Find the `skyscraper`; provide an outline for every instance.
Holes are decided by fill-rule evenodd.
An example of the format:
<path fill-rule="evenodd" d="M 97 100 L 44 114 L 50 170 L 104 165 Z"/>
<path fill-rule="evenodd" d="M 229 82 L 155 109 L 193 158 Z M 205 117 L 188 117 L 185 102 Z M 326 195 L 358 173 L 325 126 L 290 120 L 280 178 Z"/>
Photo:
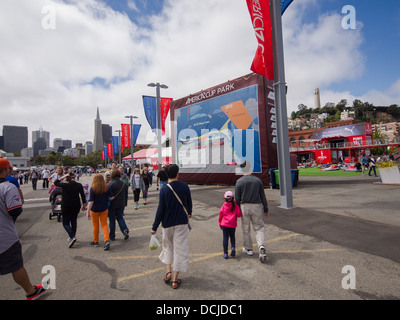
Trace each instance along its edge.
<path fill-rule="evenodd" d="M 96 118 L 94 121 L 94 134 L 93 151 L 96 151 L 103 150 L 103 137 L 102 126 L 102 122 L 100 118 L 99 112 L 99 108 L 97 106 L 97 113 Z"/>
<path fill-rule="evenodd" d="M 4 125 L 3 127 L 4 147 L 4 151 L 11 153 L 16 152 L 21 152 L 21 150 L 28 147 L 28 128 L 26 127 L 18 126 Z"/>
<path fill-rule="evenodd" d="M 41 126 L 40 129 L 35 131 L 32 131 L 32 147 L 36 141 L 40 138 L 42 138 L 44 139 L 46 143 L 46 147 L 44 148 L 50 148 L 50 133 L 46 131 L 45 132 Z"/>

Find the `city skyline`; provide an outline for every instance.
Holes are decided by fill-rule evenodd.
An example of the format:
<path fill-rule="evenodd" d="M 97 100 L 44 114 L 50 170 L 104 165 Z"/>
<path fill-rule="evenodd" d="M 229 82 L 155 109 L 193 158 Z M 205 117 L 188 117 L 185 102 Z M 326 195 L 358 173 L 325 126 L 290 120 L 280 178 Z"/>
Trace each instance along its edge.
<path fill-rule="evenodd" d="M 124 116 L 130 114 L 138 116 L 137 122 L 143 125 L 137 142 L 151 144 L 154 137 L 143 113 L 142 95 L 155 96 L 155 90 L 146 86 L 151 82 L 165 83 L 169 88 L 161 92 L 162 96 L 178 99 L 206 88 L 249 73 L 257 43 L 245 1 L 209 0 L 198 2 L 183 0 L 170 1 L 156 0 L 151 2 L 127 0 L 83 1 L 20 0 L 0 3 L 0 40 L 2 44 L 0 58 L 6 62 L 0 75 L 0 90 L 2 114 L 0 126 L 8 125 L 25 126 L 32 132 L 41 126 L 53 136 L 72 140 L 74 144 L 93 140 L 93 116 L 99 106 L 102 120 L 113 128 L 113 136 L 122 123 L 127 123 Z M 372 0 L 351 3 L 343 0 L 294 0 L 283 16 L 285 70 L 288 89 L 288 115 L 300 104 L 314 106 L 313 89 L 320 88 L 321 107 L 328 102 L 338 103 L 342 99 L 347 99 L 350 105 L 355 98 L 378 105 L 400 104 L 400 67 L 396 60 L 400 45 L 400 4 L 394 0 L 382 3 Z M 342 23 L 348 13 L 341 11 L 349 4 L 355 8 L 355 29 L 344 29 Z"/>

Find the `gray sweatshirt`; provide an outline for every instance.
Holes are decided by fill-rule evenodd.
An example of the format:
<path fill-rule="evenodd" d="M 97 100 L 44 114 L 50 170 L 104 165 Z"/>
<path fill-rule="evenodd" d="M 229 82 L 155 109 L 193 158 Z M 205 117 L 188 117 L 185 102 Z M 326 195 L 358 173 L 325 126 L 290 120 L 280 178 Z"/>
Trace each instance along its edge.
<path fill-rule="evenodd" d="M 264 212 L 268 212 L 268 207 L 267 200 L 265 196 L 264 189 L 261 179 L 255 176 L 251 175 L 246 175 L 237 180 L 235 187 L 235 199 L 236 203 L 240 206 L 240 204 L 245 203 L 262 203 L 264 210 Z"/>

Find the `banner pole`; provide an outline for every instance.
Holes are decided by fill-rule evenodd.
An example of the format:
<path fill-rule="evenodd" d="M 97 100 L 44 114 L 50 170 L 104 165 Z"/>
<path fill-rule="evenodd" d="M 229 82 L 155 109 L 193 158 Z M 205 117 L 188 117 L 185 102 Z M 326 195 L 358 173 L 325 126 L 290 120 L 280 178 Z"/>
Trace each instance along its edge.
<path fill-rule="evenodd" d="M 284 68 L 283 40 L 282 29 L 281 11 L 280 0 L 270 0 L 272 27 L 272 32 L 274 63 L 274 72 L 275 78 L 274 83 L 275 97 L 275 101 L 277 116 L 278 161 L 280 185 L 281 207 L 287 209 L 293 208 L 292 186 L 291 177 L 289 142 L 287 118 L 286 88 Z"/>
<path fill-rule="evenodd" d="M 160 172 L 162 169 L 162 154 L 161 135 L 162 135 L 161 130 L 161 102 L 160 87 L 159 83 L 157 83 L 156 88 L 156 98 L 157 118 L 157 135 L 158 155 L 158 171 Z"/>

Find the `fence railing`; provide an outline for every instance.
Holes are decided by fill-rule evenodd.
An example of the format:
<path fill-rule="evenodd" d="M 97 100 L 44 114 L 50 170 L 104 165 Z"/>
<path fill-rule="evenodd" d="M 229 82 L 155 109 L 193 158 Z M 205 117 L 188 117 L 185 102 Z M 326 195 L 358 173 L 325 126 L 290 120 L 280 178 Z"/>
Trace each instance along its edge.
<path fill-rule="evenodd" d="M 369 148 L 383 146 L 391 146 L 400 145 L 400 137 L 396 137 L 392 140 L 386 139 L 368 139 L 365 141 L 362 140 L 358 141 L 347 142 L 335 143 L 318 143 L 317 139 L 312 144 L 296 147 L 291 146 L 288 150 L 293 151 L 318 150 L 329 149 L 340 149 L 356 147 L 362 147 Z M 311 140 L 308 140 L 308 144 L 309 142 Z"/>

